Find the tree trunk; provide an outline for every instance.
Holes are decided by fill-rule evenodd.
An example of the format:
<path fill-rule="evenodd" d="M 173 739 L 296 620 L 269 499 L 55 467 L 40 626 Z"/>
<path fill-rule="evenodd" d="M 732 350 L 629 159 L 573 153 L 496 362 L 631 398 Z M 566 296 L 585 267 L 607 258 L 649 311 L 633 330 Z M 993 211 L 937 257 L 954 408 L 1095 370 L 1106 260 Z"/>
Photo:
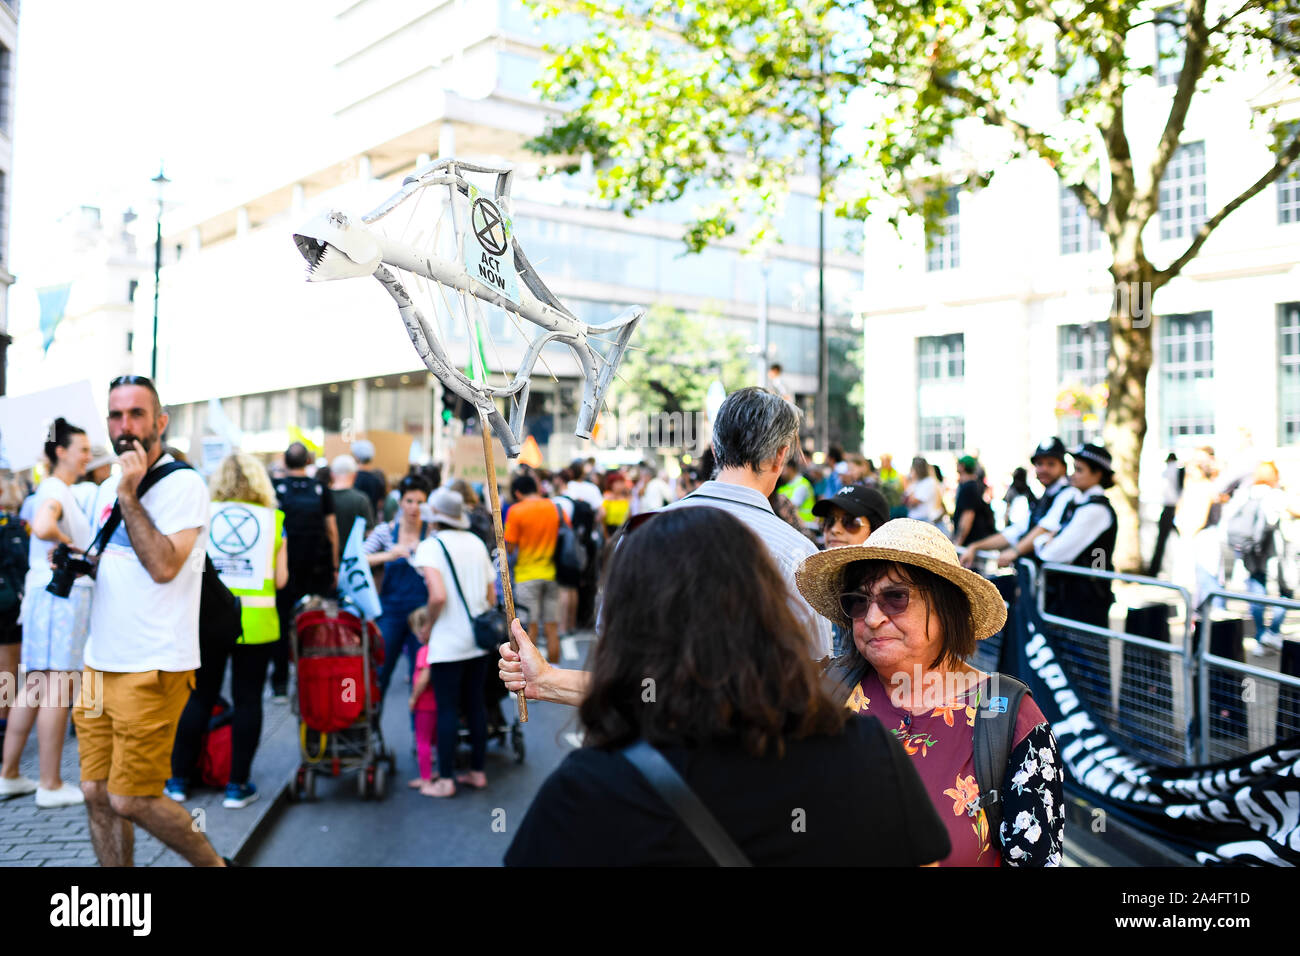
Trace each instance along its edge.
<path fill-rule="evenodd" d="M 1114 560 L 1116 570 L 1141 574 L 1143 567 L 1140 545 L 1139 496 L 1140 460 L 1147 429 L 1146 381 L 1152 364 L 1152 300 L 1155 288 L 1153 268 L 1145 260 L 1129 265 L 1116 264 L 1111 270 L 1116 282 L 1109 315 L 1111 346 L 1108 361 L 1108 397 L 1104 430 L 1104 440 L 1115 470 L 1115 489 L 1108 495 L 1118 517 L 1118 532 Z"/>

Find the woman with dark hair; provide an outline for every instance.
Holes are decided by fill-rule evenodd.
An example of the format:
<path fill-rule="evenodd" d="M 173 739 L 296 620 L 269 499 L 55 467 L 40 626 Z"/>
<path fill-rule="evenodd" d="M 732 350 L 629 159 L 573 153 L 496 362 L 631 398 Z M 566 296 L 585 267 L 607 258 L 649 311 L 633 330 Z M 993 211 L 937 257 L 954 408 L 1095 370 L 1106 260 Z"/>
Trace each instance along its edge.
<path fill-rule="evenodd" d="M 371 567 L 382 565 L 382 576 L 379 585 L 382 613 L 377 623 L 384 640 L 385 659 L 379 675 L 380 695 L 384 696 L 400 658 L 406 655 L 413 676 L 417 642 L 407 620 L 412 611 L 427 604 L 428 592 L 422 573 L 410 563 L 412 556 L 429 531 L 428 523 L 420 516 L 430 490 L 426 481 L 418 475 L 407 475 L 397 486 L 399 518 L 378 525 L 364 542 L 363 550 Z"/>
<path fill-rule="evenodd" d="M 855 713 L 875 715 L 889 728 L 912 759 L 939 814 L 946 821 L 953 851 L 941 861 L 944 866 L 1059 866 L 1063 847 L 1063 795 L 1060 760 L 1050 726 L 1029 695 L 1012 707 L 1001 695 L 1008 683 L 967 663 L 978 641 L 996 633 L 1005 625 L 1006 607 L 993 583 L 960 566 L 954 546 L 940 530 L 928 522 L 899 518 L 885 524 L 862 544 L 821 552 L 806 559 L 795 576 L 799 590 L 822 616 L 852 626 L 852 638 L 832 669 L 846 707 Z M 986 727 L 1001 712 L 1012 743 L 1004 768 L 993 767 L 996 784 L 979 780 L 975 750 L 977 716 Z M 995 804 L 1002 821 L 994 833 L 988 810 L 993 789 L 1001 795 Z M 1001 711 L 989 706 L 994 698 L 1005 701 Z"/>
<path fill-rule="evenodd" d="M 850 716 L 825 694 L 816 665 L 810 661 L 811 631 L 790 609 L 787 584 L 759 539 L 736 518 L 719 509 L 700 507 L 656 512 L 624 533 L 605 570 L 603 609 L 587 692 L 577 712 L 585 734 L 585 747 L 569 755 L 540 789 L 505 857 L 508 865 L 703 865 L 720 856 L 698 839 L 697 816 L 688 825 L 632 760 L 665 758 L 747 861 L 761 864 L 922 865 L 948 855 L 949 841 L 908 760 L 878 721 Z M 515 621 L 515 638 L 528 641 Z"/>
<path fill-rule="evenodd" d="M 19 701 L 10 709 L 0 776 L 0 796 L 12 796 L 34 792 L 37 807 L 46 808 L 84 803 L 81 789 L 62 781 L 60 766 L 73 685 L 83 669 L 83 649 L 87 639 L 94 583 L 90 577 L 78 577 L 64 597 L 46 590 L 53 577 L 50 554 L 59 545 L 82 554 L 92 543 L 91 525 L 71 491 L 92 457 L 85 431 L 59 418 L 53 423 L 44 451 L 51 471 L 39 484 L 35 496 L 26 579 L 19 621 L 22 627 L 21 668 L 27 680 Z M 40 755 L 40 781 L 32 781 L 19 775 L 19 762 L 33 723 L 37 726 Z"/>

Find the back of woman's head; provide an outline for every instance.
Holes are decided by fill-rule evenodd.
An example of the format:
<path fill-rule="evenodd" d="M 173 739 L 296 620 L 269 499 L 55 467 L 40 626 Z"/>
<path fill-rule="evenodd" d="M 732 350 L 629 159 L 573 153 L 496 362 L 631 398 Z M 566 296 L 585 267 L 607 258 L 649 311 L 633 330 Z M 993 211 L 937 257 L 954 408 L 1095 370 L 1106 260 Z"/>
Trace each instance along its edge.
<path fill-rule="evenodd" d="M 276 507 L 276 496 L 268 474 L 259 461 L 250 455 L 238 452 L 223 458 L 209 482 L 211 499 L 215 501 L 241 501 L 272 508 Z"/>
<path fill-rule="evenodd" d="M 50 428 L 48 439 L 44 445 L 44 454 L 52 470 L 59 464 L 57 454 L 59 448 L 66 449 L 70 446 L 75 435 L 85 435 L 85 431 L 81 428 L 71 424 L 61 417 L 55 419 Z"/>
<path fill-rule="evenodd" d="M 579 712 L 590 746 L 616 746 L 642 737 L 652 743 L 696 745 L 713 740 L 736 739 L 751 753 L 760 755 L 774 746 L 779 754 L 783 737 L 838 732 L 846 716 L 824 693 L 811 654 L 809 624 L 796 617 L 788 604 L 790 589 L 760 540 L 734 516 L 708 506 L 665 510 L 624 535 L 605 571 L 600 638 L 593 653 L 591 688 Z"/>

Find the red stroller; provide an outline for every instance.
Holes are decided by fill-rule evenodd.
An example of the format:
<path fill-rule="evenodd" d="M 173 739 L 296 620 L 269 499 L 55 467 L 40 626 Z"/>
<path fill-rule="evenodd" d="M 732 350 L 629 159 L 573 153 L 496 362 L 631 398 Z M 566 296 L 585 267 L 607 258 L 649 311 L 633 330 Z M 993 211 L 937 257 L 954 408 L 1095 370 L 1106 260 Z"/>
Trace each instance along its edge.
<path fill-rule="evenodd" d="M 317 775 L 336 777 L 355 772 L 358 777 L 358 792 L 362 799 L 383 799 L 395 762 L 384 746 L 380 729 L 378 671 L 384 659 L 383 641 L 374 622 L 364 623 L 354 607 L 331 600 L 310 597 L 300 604 L 290 644 L 297 676 L 296 710 L 298 714 L 301 761 L 290 790 L 291 800 L 313 799 Z"/>

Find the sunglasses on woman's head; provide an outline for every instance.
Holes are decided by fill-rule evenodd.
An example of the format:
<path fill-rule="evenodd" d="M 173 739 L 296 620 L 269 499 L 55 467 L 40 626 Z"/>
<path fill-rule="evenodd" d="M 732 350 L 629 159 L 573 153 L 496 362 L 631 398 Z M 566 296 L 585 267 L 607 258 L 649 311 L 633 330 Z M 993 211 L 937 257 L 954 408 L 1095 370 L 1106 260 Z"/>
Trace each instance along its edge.
<path fill-rule="evenodd" d="M 904 585 L 890 585 L 882 588 L 873 594 L 866 594 L 858 592 L 851 592 L 840 595 L 839 602 L 842 610 L 849 619 L 854 620 L 866 617 L 873 602 L 880 608 L 881 613 L 888 617 L 896 616 L 905 612 L 909 605 L 912 588 Z"/>
<path fill-rule="evenodd" d="M 837 514 L 832 514 L 822 518 L 821 527 L 823 532 L 829 531 L 831 527 L 838 522 L 845 532 L 850 534 L 858 532 L 864 524 L 865 519 L 843 513 Z"/>

